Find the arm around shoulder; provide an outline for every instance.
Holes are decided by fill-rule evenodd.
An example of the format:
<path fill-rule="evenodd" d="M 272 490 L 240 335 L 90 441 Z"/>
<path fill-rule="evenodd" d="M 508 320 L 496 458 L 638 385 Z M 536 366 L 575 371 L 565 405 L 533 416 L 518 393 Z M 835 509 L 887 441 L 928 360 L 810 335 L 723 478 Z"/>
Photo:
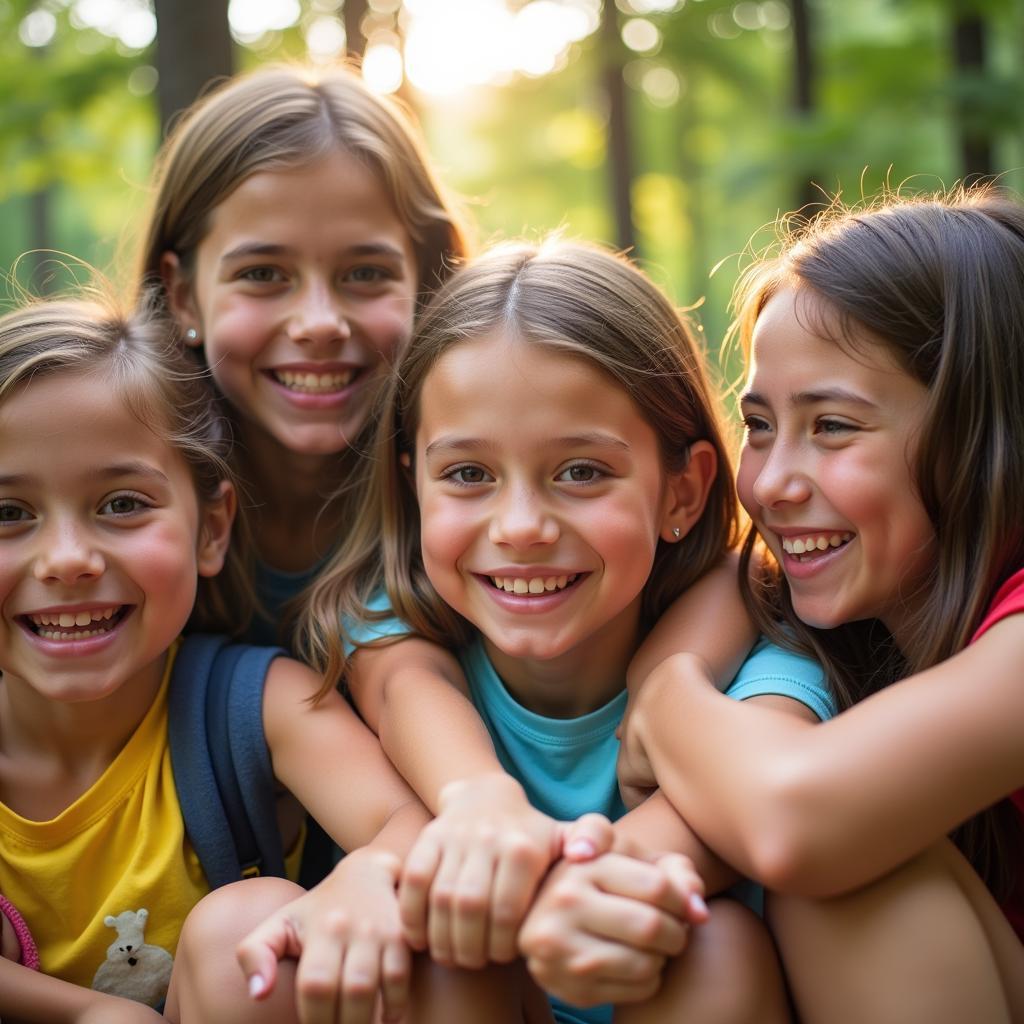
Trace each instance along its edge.
<path fill-rule="evenodd" d="M 994 627 L 976 643 L 940 665 L 888 687 L 827 722 L 815 725 L 772 708 L 737 702 L 719 694 L 683 662 L 666 663 L 645 688 L 632 722 L 656 769 L 669 758 L 675 768 L 665 793 L 692 826 L 732 863 L 770 888 L 812 896 L 829 896 L 863 885 L 924 849 L 955 826 L 1024 784 L 1024 767 L 1019 756 L 1024 735 L 1024 689 L 1018 680 L 1024 652 L 1024 616 L 1016 615 Z"/>

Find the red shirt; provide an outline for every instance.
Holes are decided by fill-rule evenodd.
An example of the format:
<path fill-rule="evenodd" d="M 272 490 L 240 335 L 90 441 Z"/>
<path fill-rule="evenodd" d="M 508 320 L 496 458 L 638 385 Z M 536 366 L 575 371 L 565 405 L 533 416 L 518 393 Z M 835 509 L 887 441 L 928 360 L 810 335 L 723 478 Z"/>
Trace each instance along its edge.
<path fill-rule="evenodd" d="M 1024 568 L 1010 577 L 998 591 L 984 619 L 970 642 L 975 641 L 993 625 L 1012 614 L 1024 612 Z M 1020 938 L 1024 941 L 1024 885 L 1018 885 L 1018 891 L 1003 906 L 1004 911 Z M 1019 813 L 1024 817 L 1024 788 L 1012 794 L 1010 798 L 1017 808 Z"/>

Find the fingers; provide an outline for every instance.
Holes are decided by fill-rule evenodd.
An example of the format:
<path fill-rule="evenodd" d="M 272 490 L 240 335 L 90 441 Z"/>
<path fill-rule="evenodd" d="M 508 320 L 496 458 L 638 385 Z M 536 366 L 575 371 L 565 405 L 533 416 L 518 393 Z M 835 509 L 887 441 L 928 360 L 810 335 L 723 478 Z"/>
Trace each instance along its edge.
<path fill-rule="evenodd" d="M 422 950 L 427 948 L 428 941 L 427 926 L 431 889 L 441 862 L 442 849 L 435 837 L 436 833 L 428 826 L 420 835 L 406 859 L 399 890 L 399 909 L 406 940 L 413 949 Z"/>
<path fill-rule="evenodd" d="M 491 961 L 509 962 L 517 956 L 516 937 L 520 924 L 561 840 L 557 824 L 528 808 L 532 830 L 515 822 L 500 827 L 495 821 L 454 822 L 440 817 L 425 829 L 406 862 L 398 899 L 406 937 L 413 948 L 428 948 L 433 959 L 442 964 L 477 969 Z M 605 828 L 597 815 L 589 830 L 600 838 Z"/>
<path fill-rule="evenodd" d="M 280 911 L 268 918 L 248 935 L 237 947 L 236 957 L 247 980 L 248 991 L 253 998 L 260 999 L 267 997 L 273 990 L 276 981 L 278 961 L 287 958 L 297 958 L 301 951 L 301 945 L 290 918 Z"/>
<path fill-rule="evenodd" d="M 310 937 L 296 973 L 297 1007 L 301 1024 L 371 1024 L 378 992 L 381 996 L 382 1018 L 386 1022 L 400 1019 L 408 1004 L 411 964 L 408 949 L 398 934 L 389 939 L 353 924 L 346 914 L 339 912 L 325 915 L 315 936 Z"/>
<path fill-rule="evenodd" d="M 625 950 L 612 944 L 595 943 L 586 953 L 568 959 L 565 963 L 555 964 L 540 958 L 527 958 L 527 967 L 534 980 L 547 992 L 576 1006 L 587 1007 L 607 1003 L 637 1002 L 650 998 L 658 990 L 665 961 L 664 957 Z"/>
<path fill-rule="evenodd" d="M 611 823 L 604 815 L 590 813 L 564 826 L 562 844 L 563 857 L 571 861 L 582 861 L 589 860 L 611 849 L 615 840 L 615 833 Z"/>
<path fill-rule="evenodd" d="M 490 960 L 500 963 L 512 962 L 518 955 L 517 937 L 519 929 L 548 866 L 546 858 L 541 857 L 530 843 L 510 838 L 495 871 L 487 945 Z"/>
<path fill-rule="evenodd" d="M 453 962 L 461 967 L 478 968 L 485 966 L 488 961 L 488 946 L 490 910 L 496 870 L 494 854 L 489 848 L 476 847 L 471 849 L 465 858 L 458 873 L 447 919 L 450 932 L 449 939 Z"/>
<path fill-rule="evenodd" d="M 709 917 L 708 908 L 703 898 L 704 892 L 704 881 L 696 871 L 690 858 L 683 855 L 670 853 L 660 856 L 656 862 L 659 869 L 665 873 L 677 893 L 681 897 L 687 918 L 693 924 L 705 923 Z"/>
<path fill-rule="evenodd" d="M 382 986 L 382 1023 L 386 1024 L 403 1019 L 408 1006 L 411 980 L 411 957 L 409 949 L 404 942 L 386 944 L 381 959 Z"/>

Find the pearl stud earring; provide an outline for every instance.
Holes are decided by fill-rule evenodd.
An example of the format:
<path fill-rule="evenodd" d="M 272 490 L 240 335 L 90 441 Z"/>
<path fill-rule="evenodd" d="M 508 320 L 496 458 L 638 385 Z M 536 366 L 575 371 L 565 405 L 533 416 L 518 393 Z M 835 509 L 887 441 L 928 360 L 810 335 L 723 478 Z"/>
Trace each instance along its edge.
<path fill-rule="evenodd" d="M 191 343 L 195 343 L 198 338 L 198 331 L 194 328 L 188 328 L 185 333 L 185 337 L 187 342 Z"/>

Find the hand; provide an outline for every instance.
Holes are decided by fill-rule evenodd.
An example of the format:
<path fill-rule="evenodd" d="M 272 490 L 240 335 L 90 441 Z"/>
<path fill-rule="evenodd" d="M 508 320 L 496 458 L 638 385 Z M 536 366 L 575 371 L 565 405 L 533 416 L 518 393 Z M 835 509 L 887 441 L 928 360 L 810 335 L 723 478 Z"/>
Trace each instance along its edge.
<path fill-rule="evenodd" d="M 562 850 L 562 825 L 531 807 L 519 782 L 502 773 L 448 784 L 441 794 L 439 816 L 424 828 L 405 861 L 399 893 L 401 915 L 407 941 L 415 949 L 429 948 L 432 958 L 442 964 L 479 968 L 490 962 L 509 962 L 517 956 L 516 935 L 539 883 Z"/>
<path fill-rule="evenodd" d="M 639 692 L 631 689 L 623 717 L 616 731 L 620 742 L 616 769 L 620 793 L 627 808 L 632 809 L 645 801 L 658 787 L 654 771 L 643 742 L 638 720 L 640 716 L 634 715 L 639 701 Z"/>
<path fill-rule="evenodd" d="M 408 1002 L 411 956 L 403 938 L 395 891 L 401 864 L 391 853 L 364 848 L 347 855 L 322 883 L 269 917 L 239 945 L 237 955 L 255 999 L 268 995 L 274 987 L 278 961 L 287 957 L 298 960 L 295 984 L 299 1018 L 302 1024 L 370 1024 L 376 999 L 380 995 L 383 1021 L 400 1020 Z"/>
<path fill-rule="evenodd" d="M 631 809 L 643 802 L 659 786 L 646 747 L 644 735 L 646 717 L 657 712 L 654 695 L 660 686 L 673 685 L 674 680 L 698 677 L 714 686 L 714 679 L 706 661 L 695 654 L 681 653 L 670 656 L 658 664 L 643 681 L 630 683 L 627 707 L 617 731 L 620 742 L 617 769 L 620 792 L 627 807 Z"/>
<path fill-rule="evenodd" d="M 550 872 L 520 932 L 520 950 L 535 981 L 547 991 L 578 1006 L 639 1001 L 649 998 L 659 988 L 661 971 L 668 957 L 677 955 L 685 948 L 689 926 L 708 919 L 702 896 L 703 887 L 688 858 L 675 854 L 664 854 L 651 863 L 613 851 L 586 863 L 561 862 Z"/>

